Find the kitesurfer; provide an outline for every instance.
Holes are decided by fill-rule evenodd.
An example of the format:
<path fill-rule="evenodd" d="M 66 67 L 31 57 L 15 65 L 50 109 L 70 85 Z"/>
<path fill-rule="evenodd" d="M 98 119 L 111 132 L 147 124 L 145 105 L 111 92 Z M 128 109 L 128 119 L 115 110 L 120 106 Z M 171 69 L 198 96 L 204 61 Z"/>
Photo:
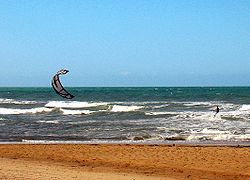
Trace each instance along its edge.
<path fill-rule="evenodd" d="M 214 116 L 214 117 L 218 114 L 220 110 L 218 106 L 217 105 L 215 112 L 216 112 Z"/>

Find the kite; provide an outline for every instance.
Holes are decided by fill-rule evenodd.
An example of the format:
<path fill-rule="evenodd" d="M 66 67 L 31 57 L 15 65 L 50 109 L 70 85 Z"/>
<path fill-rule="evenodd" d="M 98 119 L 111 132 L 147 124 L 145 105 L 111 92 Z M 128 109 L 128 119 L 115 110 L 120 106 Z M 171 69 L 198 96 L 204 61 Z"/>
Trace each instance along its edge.
<path fill-rule="evenodd" d="M 52 86 L 56 93 L 65 98 L 70 99 L 74 98 L 74 96 L 68 92 L 66 90 L 62 85 L 59 78 L 59 75 L 64 75 L 68 73 L 69 71 L 65 69 L 62 69 L 58 71 L 53 77 L 52 82 Z"/>

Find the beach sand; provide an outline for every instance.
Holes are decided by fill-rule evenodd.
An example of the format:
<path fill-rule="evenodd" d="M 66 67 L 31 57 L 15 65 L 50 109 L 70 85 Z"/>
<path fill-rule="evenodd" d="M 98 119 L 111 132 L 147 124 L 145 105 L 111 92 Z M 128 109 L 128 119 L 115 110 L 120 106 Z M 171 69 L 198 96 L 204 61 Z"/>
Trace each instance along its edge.
<path fill-rule="evenodd" d="M 137 179 L 206 179 L 250 179 L 250 147 L 207 146 L 181 145 L 145 145 L 107 144 L 32 144 L 2 144 L 0 147 L 0 179 L 93 179 Z"/>

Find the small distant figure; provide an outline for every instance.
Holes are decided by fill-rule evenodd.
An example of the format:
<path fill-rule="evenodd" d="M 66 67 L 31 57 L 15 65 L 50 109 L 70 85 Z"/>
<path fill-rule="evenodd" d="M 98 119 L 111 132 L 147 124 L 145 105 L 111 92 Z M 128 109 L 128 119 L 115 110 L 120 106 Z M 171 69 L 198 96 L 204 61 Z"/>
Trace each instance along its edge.
<path fill-rule="evenodd" d="M 216 112 L 214 116 L 214 117 L 218 114 L 220 110 L 218 106 L 217 105 L 215 112 Z"/>

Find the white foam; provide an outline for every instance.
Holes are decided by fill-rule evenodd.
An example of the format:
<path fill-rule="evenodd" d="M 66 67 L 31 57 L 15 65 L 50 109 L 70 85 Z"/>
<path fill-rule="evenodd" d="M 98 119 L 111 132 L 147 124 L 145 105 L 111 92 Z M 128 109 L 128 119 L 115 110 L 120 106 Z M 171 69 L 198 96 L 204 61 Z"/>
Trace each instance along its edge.
<path fill-rule="evenodd" d="M 163 135 L 157 134 L 150 134 L 152 135 L 148 134 L 144 134 L 146 135 L 138 135 L 132 136 L 134 135 L 130 136 L 132 135 L 127 136 L 127 138 L 128 140 L 136 142 L 137 141 L 143 142 L 146 141 L 154 141 L 158 140 L 160 141 L 164 140 L 165 137 Z"/>
<path fill-rule="evenodd" d="M 238 110 L 243 111 L 250 111 L 250 105 L 242 105 L 242 107 Z"/>
<path fill-rule="evenodd" d="M 220 140 L 236 140 L 245 141 L 249 141 L 250 139 L 250 134 L 241 135 L 225 134 L 218 134 L 214 136 L 211 136 L 211 139 L 216 141 L 217 139 L 217 141 Z"/>
<path fill-rule="evenodd" d="M 197 140 L 205 139 L 206 140 L 212 140 L 216 141 L 223 140 L 249 140 L 250 138 L 250 134 L 241 135 L 237 135 L 230 133 L 232 132 L 227 131 L 223 131 L 216 129 L 211 129 L 205 128 L 200 132 L 192 131 L 191 135 L 187 138 L 188 141 Z"/>
<path fill-rule="evenodd" d="M 145 112 L 145 115 L 153 116 L 162 115 L 173 115 L 172 118 L 181 119 L 189 119 L 196 120 L 201 121 L 199 120 L 206 121 L 220 121 L 224 120 L 228 118 L 232 118 L 242 120 L 247 120 L 249 119 L 250 109 L 248 111 L 247 108 L 248 108 L 247 106 L 243 106 L 243 110 L 242 110 L 222 111 L 216 114 L 215 112 L 211 111 L 184 111 L 180 112 L 156 111 L 151 111 Z"/>
<path fill-rule="evenodd" d="M 166 114 L 172 115 L 176 115 L 179 113 L 177 112 L 145 112 L 145 115 L 152 115 L 150 116 L 154 115 L 156 116 L 159 115 L 168 115 Z"/>
<path fill-rule="evenodd" d="M 12 99 L 6 99 L 0 98 L 0 104 L 18 104 L 16 105 L 23 104 L 35 104 L 38 102 L 34 101 L 20 101 Z"/>
<path fill-rule="evenodd" d="M 85 110 L 71 110 L 61 109 L 61 111 L 62 111 L 64 115 L 76 115 L 87 114 L 85 115 L 93 113 L 95 111 Z"/>
<path fill-rule="evenodd" d="M 96 103 L 82 102 L 74 101 L 70 102 L 60 101 L 52 101 L 48 102 L 45 106 L 45 107 L 58 108 L 73 108 L 77 109 L 78 108 L 82 108 L 95 107 L 100 106 L 107 105 L 107 103 Z"/>
<path fill-rule="evenodd" d="M 30 140 L 22 139 L 22 142 L 14 142 L 14 144 L 128 144 L 132 142 L 131 140 L 114 141 L 108 140 L 94 140 L 84 141 L 80 141 L 74 140 L 76 141 L 68 140 L 64 140 L 66 141 L 60 140 Z M 5 144 L 5 142 L 0 142 L 0 144 Z M 11 142 L 7 142 L 6 144 L 11 144 Z"/>
<path fill-rule="evenodd" d="M 128 106 L 114 105 L 111 110 L 111 112 L 124 112 L 135 111 L 140 109 L 144 107 L 142 106 Z"/>
<path fill-rule="evenodd" d="M 198 141 L 203 139 L 206 140 L 230 140 L 235 139 L 234 136 L 226 134 L 209 135 L 204 135 L 206 134 L 202 135 L 191 135 L 187 137 L 187 141 L 195 141 L 199 140 Z"/>
<path fill-rule="evenodd" d="M 237 140 L 241 140 L 250 141 L 250 134 L 245 134 L 243 135 L 238 135 L 234 138 Z"/>
<path fill-rule="evenodd" d="M 63 143 L 67 143 L 67 141 L 60 141 L 46 140 L 27 140 L 23 139 L 22 141 L 23 143 L 32 144 L 52 144 Z M 72 142 L 76 142 L 76 143 L 79 141 L 69 141 Z"/>
<path fill-rule="evenodd" d="M 239 110 L 224 112 L 220 112 L 219 114 L 223 117 L 228 118 L 232 118 L 241 120 L 245 120 L 248 121 L 249 119 L 250 109 L 250 105 L 246 105 L 245 107 L 244 105 L 240 108 L 239 109 Z"/>
<path fill-rule="evenodd" d="M 227 103 L 219 101 L 212 101 L 210 102 L 174 102 L 178 104 L 181 103 L 183 103 L 184 106 L 191 106 L 189 107 L 196 106 L 202 106 L 207 108 L 208 106 L 211 111 L 215 111 L 216 106 L 219 105 L 219 106 L 222 111 L 225 111 L 236 110 L 238 107 L 239 106 L 231 103 Z"/>
<path fill-rule="evenodd" d="M 207 120 L 212 121 L 217 120 L 221 120 L 221 113 L 217 114 L 210 112 L 201 112 L 199 113 L 193 114 L 193 119 L 196 120 Z"/>
<path fill-rule="evenodd" d="M 168 105 L 170 104 L 166 104 L 162 105 L 154 106 L 154 109 L 162 108 L 170 106 Z"/>
<path fill-rule="evenodd" d="M 0 114 L 30 114 L 41 113 L 48 112 L 52 111 L 52 109 L 41 107 L 37 107 L 39 108 L 25 109 L 18 109 L 4 108 L 0 108 Z"/>
<path fill-rule="evenodd" d="M 187 102 L 182 105 L 186 106 L 209 106 L 213 103 L 207 102 Z"/>
<path fill-rule="evenodd" d="M 204 128 L 201 132 L 201 133 L 208 134 L 227 134 L 230 132 L 228 131 L 221 131 L 217 129 L 212 129 Z"/>
<path fill-rule="evenodd" d="M 159 131 L 163 131 L 164 132 L 168 130 L 170 128 L 164 127 L 157 127 L 157 128 Z"/>
<path fill-rule="evenodd" d="M 36 122 L 41 123 L 55 124 L 59 124 L 59 120 L 51 120 L 49 121 L 41 120 Z"/>
<path fill-rule="evenodd" d="M 221 140 L 228 140 L 235 139 L 235 135 L 225 134 L 219 134 L 215 135 L 213 138 L 212 136 L 212 140 L 218 140 L 216 141 Z"/>
<path fill-rule="evenodd" d="M 39 108 L 24 109 L 20 109 L 4 108 L 0 108 L 0 114 L 6 115 L 9 114 L 15 115 L 22 114 L 32 114 L 41 113 L 45 113 L 57 110 L 59 110 L 59 112 L 61 112 L 65 115 L 72 115 L 89 114 L 93 113 L 96 111 L 84 110 L 73 110 L 58 108 L 53 108 L 41 107 L 37 107 Z"/>

